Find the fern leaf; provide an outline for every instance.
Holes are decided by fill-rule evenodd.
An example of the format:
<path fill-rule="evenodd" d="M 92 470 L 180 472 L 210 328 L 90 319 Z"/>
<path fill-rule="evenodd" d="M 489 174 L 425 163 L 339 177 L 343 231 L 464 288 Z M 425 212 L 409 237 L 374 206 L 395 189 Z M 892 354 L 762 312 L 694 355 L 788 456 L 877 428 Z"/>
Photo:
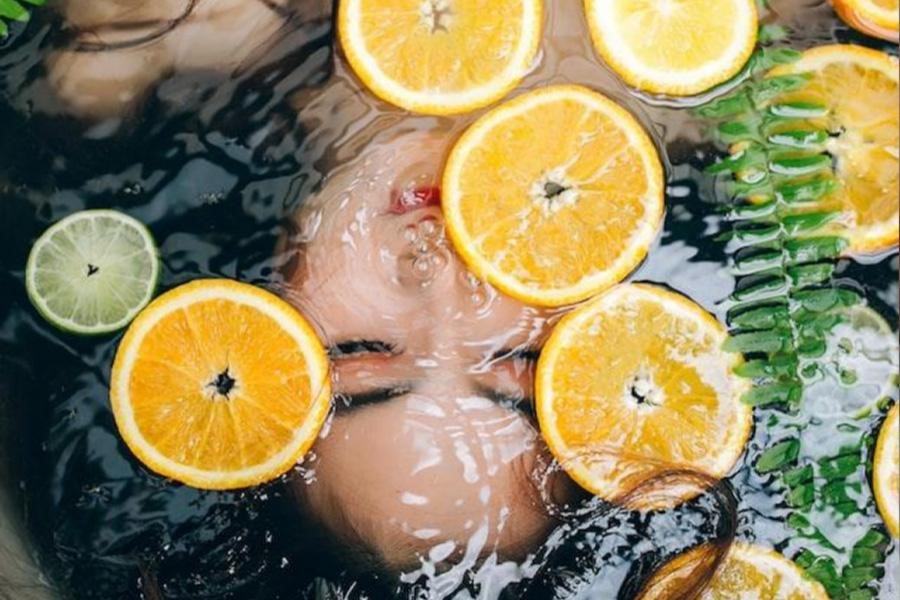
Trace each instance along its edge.
<path fill-rule="evenodd" d="M 9 32 L 7 21 L 25 22 L 30 19 L 30 13 L 25 5 L 36 6 L 43 6 L 47 0 L 0 0 L 0 38 L 6 37 Z"/>
<path fill-rule="evenodd" d="M 23 21 L 27 21 L 29 18 L 29 12 L 16 0 L 0 0 L 0 18 L 8 20 Z"/>

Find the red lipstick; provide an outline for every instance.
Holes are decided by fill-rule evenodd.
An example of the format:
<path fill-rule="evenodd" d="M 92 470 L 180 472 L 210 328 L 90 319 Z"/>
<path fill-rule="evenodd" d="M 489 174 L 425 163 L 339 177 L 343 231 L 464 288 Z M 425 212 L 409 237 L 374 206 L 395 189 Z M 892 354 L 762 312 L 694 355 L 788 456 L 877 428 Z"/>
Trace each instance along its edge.
<path fill-rule="evenodd" d="M 439 206 L 441 201 L 441 191 L 439 186 L 422 186 L 416 188 L 399 190 L 395 190 L 392 195 L 389 211 L 393 214 L 401 215 L 410 212 L 414 210 L 431 206 Z"/>

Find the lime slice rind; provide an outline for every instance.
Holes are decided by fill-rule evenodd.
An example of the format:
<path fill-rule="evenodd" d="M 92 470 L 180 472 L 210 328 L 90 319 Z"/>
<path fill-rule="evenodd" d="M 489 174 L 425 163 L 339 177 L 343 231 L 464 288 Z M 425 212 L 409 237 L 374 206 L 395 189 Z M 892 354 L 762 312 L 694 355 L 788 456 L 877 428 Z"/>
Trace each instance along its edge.
<path fill-rule="evenodd" d="M 49 322 L 61 330 L 82 335 L 96 335 L 113 332 L 125 327 L 152 299 L 159 277 L 159 258 L 153 238 L 148 229 L 134 218 L 114 210 L 89 210 L 73 214 L 50 227 L 33 245 L 26 268 L 26 285 L 29 298 L 39 313 Z"/>

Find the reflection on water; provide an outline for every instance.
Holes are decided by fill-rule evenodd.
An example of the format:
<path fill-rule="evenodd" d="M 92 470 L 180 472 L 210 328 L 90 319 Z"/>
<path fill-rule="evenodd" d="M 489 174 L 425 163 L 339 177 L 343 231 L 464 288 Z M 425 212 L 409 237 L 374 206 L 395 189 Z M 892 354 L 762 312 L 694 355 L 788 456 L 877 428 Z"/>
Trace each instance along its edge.
<path fill-rule="evenodd" d="M 678 509 L 644 515 L 583 497 L 552 464 L 537 433 L 530 402 L 533 357 L 558 314 L 521 306 L 470 275 L 449 248 L 432 195 L 448 145 L 476 115 L 450 119 L 409 117 L 373 101 L 335 62 L 329 17 L 305 13 L 286 24 L 271 16 L 231 22 L 227 10 L 214 16 L 230 35 L 214 36 L 206 52 L 192 53 L 205 34 L 197 23 L 165 42 L 172 55 L 142 45 L 138 64 L 152 64 L 104 104 L 112 64 L 57 50 L 85 40 L 79 33 L 60 29 L 60 17 L 45 13 L 0 55 L 4 100 L 0 110 L 0 383 L 0 422 L 16 423 L 5 431 L 0 477 L 3 483 L 0 548 L 10 548 L 5 523 L 27 523 L 42 568 L 62 593 L 80 598 L 283 598 L 398 597 L 397 586 L 421 597 L 627 598 L 661 562 L 702 541 L 738 536 L 794 552 L 815 543 L 787 528 L 784 496 L 748 465 L 768 443 L 766 423 L 773 418 L 820 421 L 806 430 L 803 447 L 830 457 L 857 436 L 842 405 L 866 410 L 896 367 L 895 335 L 872 325 L 835 333 L 826 368 L 809 390 L 804 414 L 791 417 L 760 411 L 747 459 L 730 480 Z M 336 384 L 335 411 L 314 450 L 293 474 L 269 485 L 238 493 L 205 492 L 171 484 L 146 471 L 127 451 L 116 433 L 108 403 L 108 373 L 118 338 L 81 339 L 59 334 L 35 314 L 25 296 L 21 273 L 31 243 L 48 224 L 78 209 L 118 207 L 148 224 L 161 247 L 163 289 L 200 277 L 229 276 L 278 290 L 307 313 L 333 350 Z M 667 215 L 664 231 L 633 279 L 663 283 L 685 294 L 723 320 L 734 283 L 718 233 L 727 230 L 712 182 L 700 172 L 715 156 L 701 125 L 684 108 L 633 95 L 594 59 L 578 6 L 559 0 L 549 3 L 547 33 L 541 59 L 523 87 L 563 81 L 589 84 L 627 105 L 654 134 L 667 163 Z M 800 48 L 834 39 L 870 44 L 837 22 L 825 2 L 774 0 L 772 18 L 795 29 Z M 892 255 L 862 264 L 843 260 L 838 273 L 863 289 L 871 307 L 896 332 L 898 263 Z M 817 525 L 839 544 L 849 545 L 877 521 L 865 480 L 853 492 L 863 510 L 846 519 L 830 513 Z M 55 80 L 82 67 L 102 86 L 76 92 Z M 93 0 L 76 2 L 82 19 L 99 19 Z M 853 424 L 874 430 L 878 419 L 870 416 Z M 20 573 L 6 574 L 20 599 Z M 736 523 L 727 508 L 738 504 Z"/>

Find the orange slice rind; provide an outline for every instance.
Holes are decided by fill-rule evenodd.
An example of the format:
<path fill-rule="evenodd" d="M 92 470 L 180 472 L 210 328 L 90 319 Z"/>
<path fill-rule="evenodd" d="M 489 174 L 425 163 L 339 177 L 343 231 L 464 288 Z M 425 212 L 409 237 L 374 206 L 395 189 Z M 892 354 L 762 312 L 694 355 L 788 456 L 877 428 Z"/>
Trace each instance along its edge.
<path fill-rule="evenodd" d="M 583 0 L 595 49 L 608 65 L 630 86 L 647 92 L 675 96 L 688 96 L 701 93 L 735 76 L 750 58 L 756 43 L 758 27 L 758 16 L 755 0 L 721 0 L 713 7 L 708 0 Z"/>
<path fill-rule="evenodd" d="M 664 212 L 664 177 L 657 150 L 639 122 L 621 106 L 597 92 L 573 84 L 537 89 L 498 106 L 476 121 L 460 138 L 450 153 L 443 176 L 442 206 L 449 237 L 471 271 L 514 298 L 535 306 L 561 306 L 584 300 L 621 281 L 642 261 L 659 232 Z"/>
<path fill-rule="evenodd" d="M 489 7 L 481 0 L 341 0 L 338 15 L 338 34 L 348 63 L 369 90 L 385 101 L 414 112 L 442 115 L 467 112 L 487 105 L 503 97 L 518 84 L 531 68 L 537 55 L 541 37 L 543 8 L 541 0 L 494 0 Z"/>
<path fill-rule="evenodd" d="M 292 306 L 270 293 L 250 285 L 228 280 L 198 280 L 171 290 L 154 300 L 132 323 L 119 346 L 112 370 L 110 395 L 115 421 L 122 437 L 135 456 L 154 472 L 194 487 L 206 489 L 234 489 L 255 485 L 278 477 L 299 461 L 315 440 L 330 407 L 328 358 L 313 329 Z"/>
<path fill-rule="evenodd" d="M 740 598 L 791 600 L 828 600 L 829 596 L 823 586 L 810 578 L 799 566 L 774 550 L 741 542 L 733 544 L 712 578 L 697 598 L 701 600 L 730 600 Z M 712 551 L 711 546 L 705 545 L 689 551 L 671 560 L 652 576 L 639 596 L 640 600 L 664 600 L 677 597 L 679 592 L 699 583 L 696 579 L 696 569 L 701 561 L 705 561 Z"/>
<path fill-rule="evenodd" d="M 832 4 L 835 10 L 842 19 L 854 28 L 865 34 L 894 42 L 900 41 L 900 1 L 896 0 L 832 0 Z"/>
<path fill-rule="evenodd" d="M 562 318 L 543 348 L 537 367 L 535 389 L 536 411 L 542 435 L 553 455 L 572 478 L 586 490 L 609 501 L 622 502 L 646 482 L 673 473 L 694 473 L 716 480 L 728 474 L 742 454 L 751 431 L 751 409 L 740 400 L 750 385 L 732 372 L 742 359 L 721 349 L 728 335 L 724 327 L 710 314 L 685 297 L 657 286 L 642 284 L 621 284 Z M 674 490 L 669 497 L 658 496 L 643 504 L 642 509 L 670 508 L 699 494 L 695 486 Z"/>

